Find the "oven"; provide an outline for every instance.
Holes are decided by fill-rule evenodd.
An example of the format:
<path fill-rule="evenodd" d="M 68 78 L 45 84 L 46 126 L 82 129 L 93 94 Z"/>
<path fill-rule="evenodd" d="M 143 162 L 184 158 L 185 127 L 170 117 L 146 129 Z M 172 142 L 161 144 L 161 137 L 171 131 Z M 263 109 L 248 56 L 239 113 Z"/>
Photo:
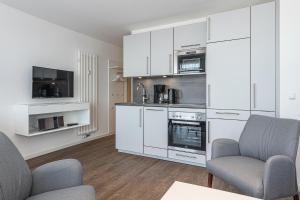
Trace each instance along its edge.
<path fill-rule="evenodd" d="M 185 152 L 201 154 L 205 155 L 206 149 L 206 116 L 205 112 L 169 112 L 168 133 L 168 149 L 171 150 L 181 151 Z"/>
<path fill-rule="evenodd" d="M 192 49 L 185 49 L 179 50 L 174 52 L 174 74 L 198 74 L 205 73 L 205 68 L 206 52 L 206 48 L 196 48 Z"/>

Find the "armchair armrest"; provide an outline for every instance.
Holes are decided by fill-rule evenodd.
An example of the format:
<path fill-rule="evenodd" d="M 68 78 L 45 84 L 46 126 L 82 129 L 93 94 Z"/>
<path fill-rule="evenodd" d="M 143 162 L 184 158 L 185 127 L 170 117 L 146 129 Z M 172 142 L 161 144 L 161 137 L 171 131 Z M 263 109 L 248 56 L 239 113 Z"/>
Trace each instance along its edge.
<path fill-rule="evenodd" d="M 83 184 L 82 175 L 82 166 L 78 160 L 70 159 L 65 159 L 67 160 L 62 160 L 49 163 L 41 166 L 32 171 L 32 177 L 33 182 L 32 187 L 32 195 L 34 195 L 50 191 L 67 188 L 70 187 L 79 186 Z"/>
<path fill-rule="evenodd" d="M 212 159 L 214 159 L 219 157 L 232 156 L 238 156 L 240 155 L 239 144 L 237 141 L 229 139 L 217 139 L 213 141 L 212 146 Z"/>
<path fill-rule="evenodd" d="M 263 180 L 264 188 L 264 199 L 272 199 L 284 197 L 288 196 L 292 196 L 298 193 L 298 189 L 296 175 L 296 168 L 295 164 L 291 158 L 287 156 L 283 155 L 277 155 L 269 158 L 266 163 L 265 166 L 264 176 Z"/>

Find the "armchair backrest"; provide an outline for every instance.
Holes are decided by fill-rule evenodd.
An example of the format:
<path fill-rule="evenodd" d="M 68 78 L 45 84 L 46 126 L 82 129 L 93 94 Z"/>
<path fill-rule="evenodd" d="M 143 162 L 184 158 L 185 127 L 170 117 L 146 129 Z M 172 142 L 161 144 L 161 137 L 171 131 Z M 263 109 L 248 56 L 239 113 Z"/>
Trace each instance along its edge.
<path fill-rule="evenodd" d="M 265 161 L 270 157 L 276 155 L 285 155 L 289 157 L 294 161 L 295 161 L 297 153 L 299 137 L 300 129 L 300 122 L 296 120 L 276 118 L 256 115 L 252 115 L 247 122 L 239 140 L 240 151 L 241 155 L 251 157 Z"/>
<path fill-rule="evenodd" d="M 7 136 L 0 132 L 0 200 L 24 200 L 30 195 L 32 183 L 32 177 L 31 172 L 27 164 L 13 143 L 9 140 Z"/>

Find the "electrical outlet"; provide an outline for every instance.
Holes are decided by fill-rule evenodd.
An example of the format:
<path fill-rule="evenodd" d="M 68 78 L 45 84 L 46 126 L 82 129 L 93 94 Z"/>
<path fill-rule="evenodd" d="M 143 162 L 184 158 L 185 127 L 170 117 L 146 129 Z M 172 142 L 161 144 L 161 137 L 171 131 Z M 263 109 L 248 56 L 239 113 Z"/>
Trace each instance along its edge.
<path fill-rule="evenodd" d="M 85 139 L 91 136 L 90 132 L 89 134 L 86 134 L 82 135 L 82 139 Z"/>

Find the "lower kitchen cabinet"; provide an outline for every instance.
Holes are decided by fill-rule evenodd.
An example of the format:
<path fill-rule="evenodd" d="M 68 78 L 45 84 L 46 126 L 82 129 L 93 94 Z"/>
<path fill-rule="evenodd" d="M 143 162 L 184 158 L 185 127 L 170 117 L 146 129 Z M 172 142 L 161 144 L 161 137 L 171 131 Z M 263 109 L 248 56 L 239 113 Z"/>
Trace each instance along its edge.
<path fill-rule="evenodd" d="M 137 153 L 143 153 L 143 107 L 141 106 L 116 106 L 116 148 L 119 150 L 123 151 L 127 151 Z"/>
<path fill-rule="evenodd" d="M 144 146 L 144 153 L 145 155 L 156 156 L 163 158 L 166 158 L 168 154 L 167 150 L 165 149 L 163 149 L 151 147 Z"/>
<path fill-rule="evenodd" d="M 144 138 L 145 154 L 167 157 L 168 137 L 168 110 L 167 108 L 159 107 L 145 107 L 144 110 Z"/>
<path fill-rule="evenodd" d="M 207 165 L 206 164 L 206 159 L 205 155 L 202 155 L 190 153 L 178 151 L 169 150 L 168 153 L 170 159 L 179 160 L 177 161 L 192 163 L 199 164 L 203 166 Z"/>
<path fill-rule="evenodd" d="M 276 117 L 276 113 L 274 112 L 260 111 L 251 111 L 251 115 L 261 115 L 271 117 Z"/>
<path fill-rule="evenodd" d="M 236 120 L 228 119 L 207 119 L 207 160 L 211 160 L 211 152 L 212 144 L 215 139 L 223 138 L 232 139 L 238 141 L 242 132 L 247 121 Z"/>

